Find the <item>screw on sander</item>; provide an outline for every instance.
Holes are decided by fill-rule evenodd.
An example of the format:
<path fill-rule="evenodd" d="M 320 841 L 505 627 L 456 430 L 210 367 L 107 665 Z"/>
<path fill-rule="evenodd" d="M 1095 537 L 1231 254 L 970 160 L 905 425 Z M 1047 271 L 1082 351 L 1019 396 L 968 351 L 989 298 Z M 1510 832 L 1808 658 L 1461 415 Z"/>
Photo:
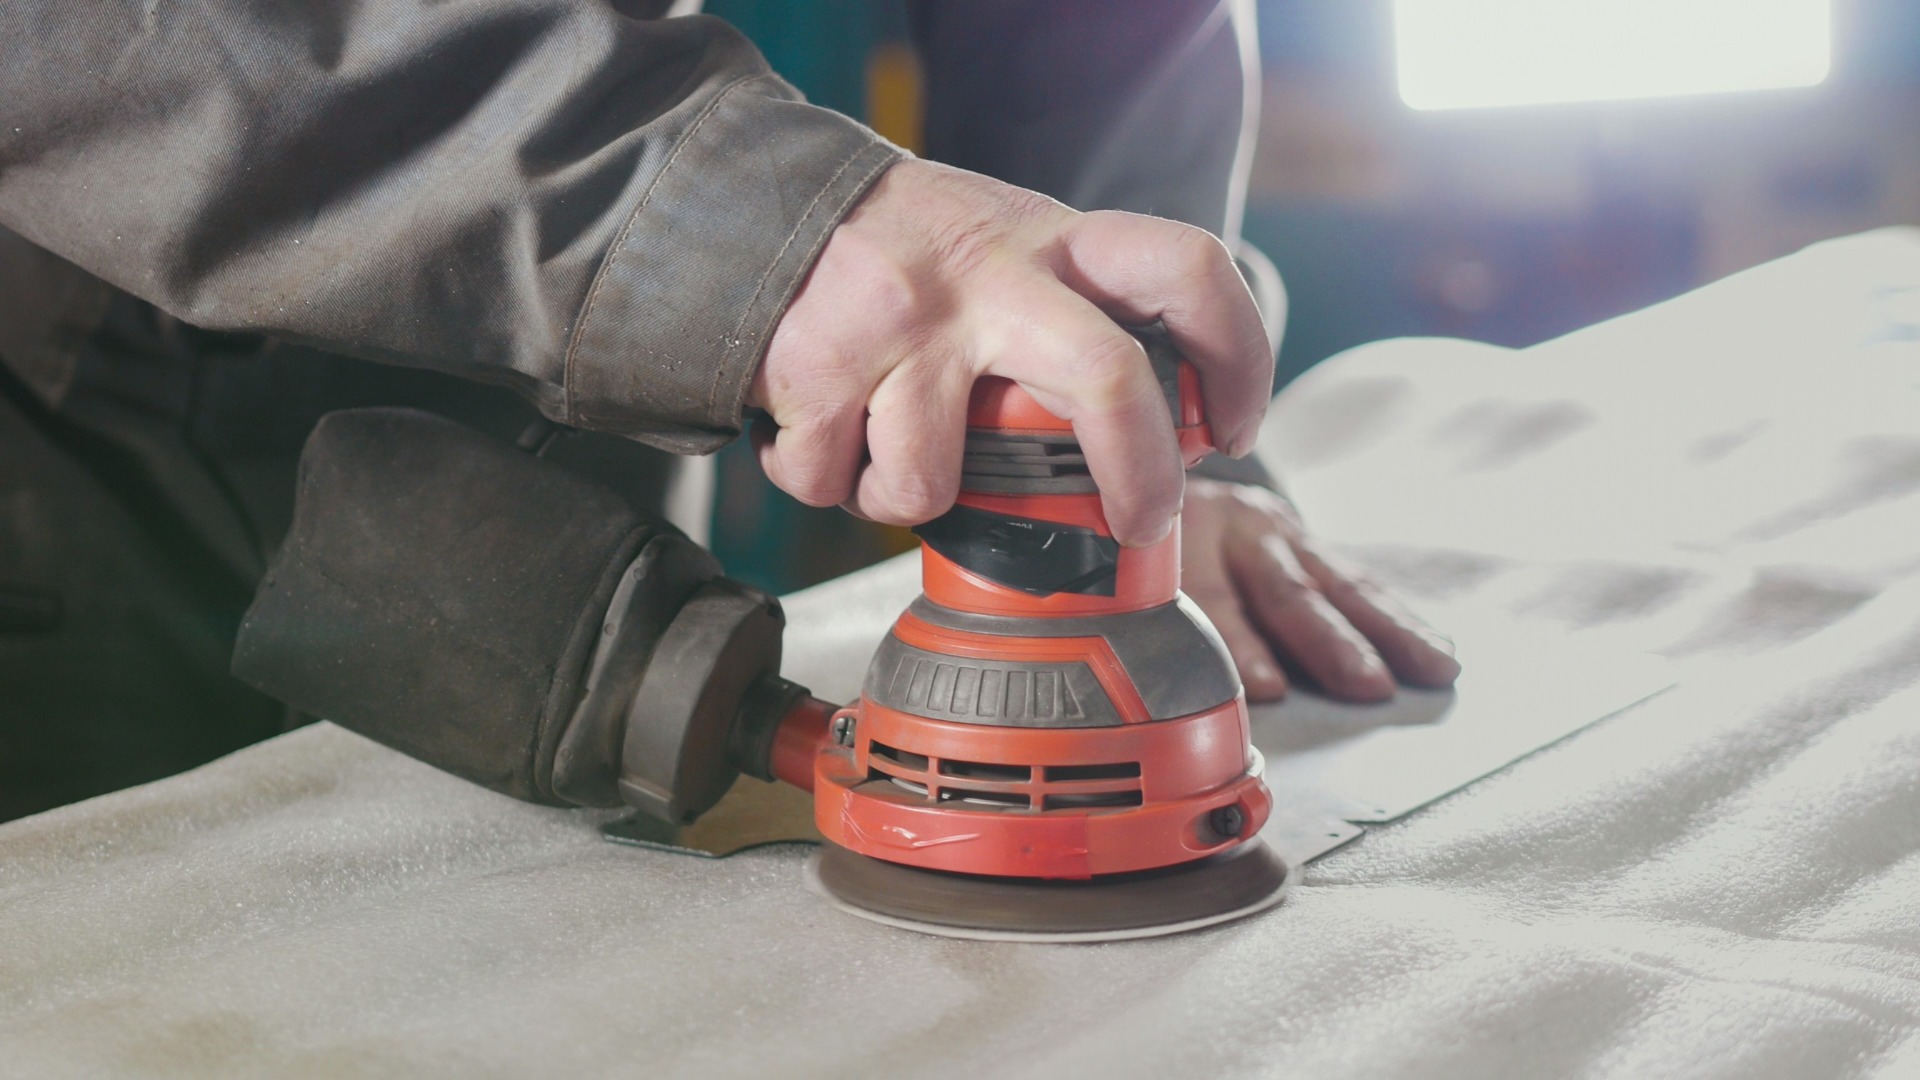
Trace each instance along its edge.
<path fill-rule="evenodd" d="M 842 712 L 835 715 L 831 722 L 831 734 L 835 744 L 844 747 L 850 747 L 854 745 L 856 731 L 854 714 Z"/>
<path fill-rule="evenodd" d="M 1209 816 L 1208 821 L 1215 835 L 1222 839 L 1236 839 L 1240 837 L 1246 823 L 1246 815 L 1237 804 L 1214 810 Z"/>

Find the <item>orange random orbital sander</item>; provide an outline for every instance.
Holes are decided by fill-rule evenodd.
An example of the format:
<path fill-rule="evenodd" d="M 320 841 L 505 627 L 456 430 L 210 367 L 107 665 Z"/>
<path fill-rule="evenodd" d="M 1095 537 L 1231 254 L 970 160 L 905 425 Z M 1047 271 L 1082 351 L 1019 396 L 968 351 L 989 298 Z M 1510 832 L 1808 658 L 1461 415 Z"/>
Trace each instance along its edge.
<path fill-rule="evenodd" d="M 234 671 L 267 692 L 476 782 L 522 799 L 559 805 L 629 805 L 664 822 L 687 823 L 714 805 L 742 772 L 811 790 L 824 845 L 808 866 L 809 879 L 834 905 L 874 921 L 947 936 L 1064 941 L 1154 936 L 1219 923 L 1270 907 L 1284 896 L 1290 867 L 1257 836 L 1271 809 L 1239 679 L 1219 636 L 1179 587 L 1179 530 L 1149 548 L 1123 548 L 1113 539 L 1073 432 L 1012 382 L 983 378 L 972 396 L 961 497 L 951 512 L 921 527 L 924 593 L 900 616 L 872 660 L 859 701 L 840 709 L 779 676 L 783 616 L 777 600 L 724 577 L 709 554 L 568 465 L 562 435 L 503 443 L 433 416 L 389 409 L 333 414 L 307 443 L 293 531 L 269 570 L 242 627 Z M 1188 465 L 1212 450 L 1194 371 L 1147 337 Z"/>
<path fill-rule="evenodd" d="M 921 528 L 924 594 L 901 615 L 873 659 L 859 702 L 833 714 L 828 744 L 811 756 L 817 827 L 829 841 L 809 867 L 817 886 L 841 908 L 877 921 L 948 935 L 1075 940 L 1164 934 L 1231 919 L 1275 904 L 1284 892 L 1288 868 L 1256 836 L 1271 810 L 1238 676 L 1220 639 L 1199 609 L 1179 592 L 1179 532 L 1147 548 L 1122 548 L 1112 537 L 1072 430 L 1011 382 L 990 377 L 977 384 L 971 403 L 962 496 L 951 512 Z M 1190 465 L 1212 449 L 1191 367 L 1163 367 L 1183 452 Z"/>

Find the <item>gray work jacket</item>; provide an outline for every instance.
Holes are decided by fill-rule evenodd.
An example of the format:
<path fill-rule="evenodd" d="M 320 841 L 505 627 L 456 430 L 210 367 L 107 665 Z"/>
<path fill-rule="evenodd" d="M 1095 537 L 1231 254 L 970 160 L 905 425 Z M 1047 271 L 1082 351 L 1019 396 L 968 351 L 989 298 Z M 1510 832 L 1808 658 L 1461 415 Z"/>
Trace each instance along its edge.
<path fill-rule="evenodd" d="M 258 334 L 324 351 L 508 385 L 553 420 L 682 452 L 711 452 L 741 430 L 744 393 L 778 319 L 836 223 L 902 151 L 847 117 L 805 103 L 740 34 L 710 16 L 673 17 L 659 0 L 8 0 L 0 23 L 0 363 L 55 408 L 74 382 L 78 356 L 124 291 L 192 327 Z M 927 62 L 930 155 L 1049 193 L 1075 206 L 1138 209 L 1233 233 L 1250 55 L 1244 0 L 1156 0 L 1150 3 L 971 1 L 913 6 L 910 19 Z"/>

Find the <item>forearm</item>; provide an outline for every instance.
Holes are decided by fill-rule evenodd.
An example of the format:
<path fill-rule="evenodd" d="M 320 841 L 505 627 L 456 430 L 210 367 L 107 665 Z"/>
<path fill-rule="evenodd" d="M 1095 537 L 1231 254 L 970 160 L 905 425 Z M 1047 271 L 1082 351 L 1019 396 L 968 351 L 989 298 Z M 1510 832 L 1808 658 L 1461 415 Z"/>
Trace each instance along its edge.
<path fill-rule="evenodd" d="M 632 20 L 605 4 L 547 0 L 449 5 L 400 0 L 263 5 L 242 0 L 195 0 L 149 7 L 25 0 L 8 6 L 0 49 L 0 223 L 194 325 L 262 332 L 372 359 L 435 368 L 515 387 L 553 418 L 682 450 L 710 450 L 738 431 L 743 393 L 785 304 L 839 218 L 899 152 L 850 120 L 804 104 L 739 35 L 713 19 Z"/>

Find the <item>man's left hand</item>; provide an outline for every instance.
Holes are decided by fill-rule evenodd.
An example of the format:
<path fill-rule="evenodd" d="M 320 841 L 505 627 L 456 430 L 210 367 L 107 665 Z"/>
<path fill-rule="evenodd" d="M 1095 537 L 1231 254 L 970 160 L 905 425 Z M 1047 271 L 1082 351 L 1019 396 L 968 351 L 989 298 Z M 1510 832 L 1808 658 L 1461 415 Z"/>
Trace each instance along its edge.
<path fill-rule="evenodd" d="M 1392 698 L 1397 683 L 1435 689 L 1451 685 L 1461 670 L 1449 642 L 1363 576 L 1316 545 L 1308 536 L 1293 505 L 1282 496 L 1265 488 L 1189 477 L 1182 517 L 1182 588 L 1203 609 L 1220 632 L 1240 672 L 1249 701 L 1272 701 L 1283 697 L 1289 686 L 1287 667 L 1304 674 L 1328 695 L 1344 701 L 1375 702 Z"/>

